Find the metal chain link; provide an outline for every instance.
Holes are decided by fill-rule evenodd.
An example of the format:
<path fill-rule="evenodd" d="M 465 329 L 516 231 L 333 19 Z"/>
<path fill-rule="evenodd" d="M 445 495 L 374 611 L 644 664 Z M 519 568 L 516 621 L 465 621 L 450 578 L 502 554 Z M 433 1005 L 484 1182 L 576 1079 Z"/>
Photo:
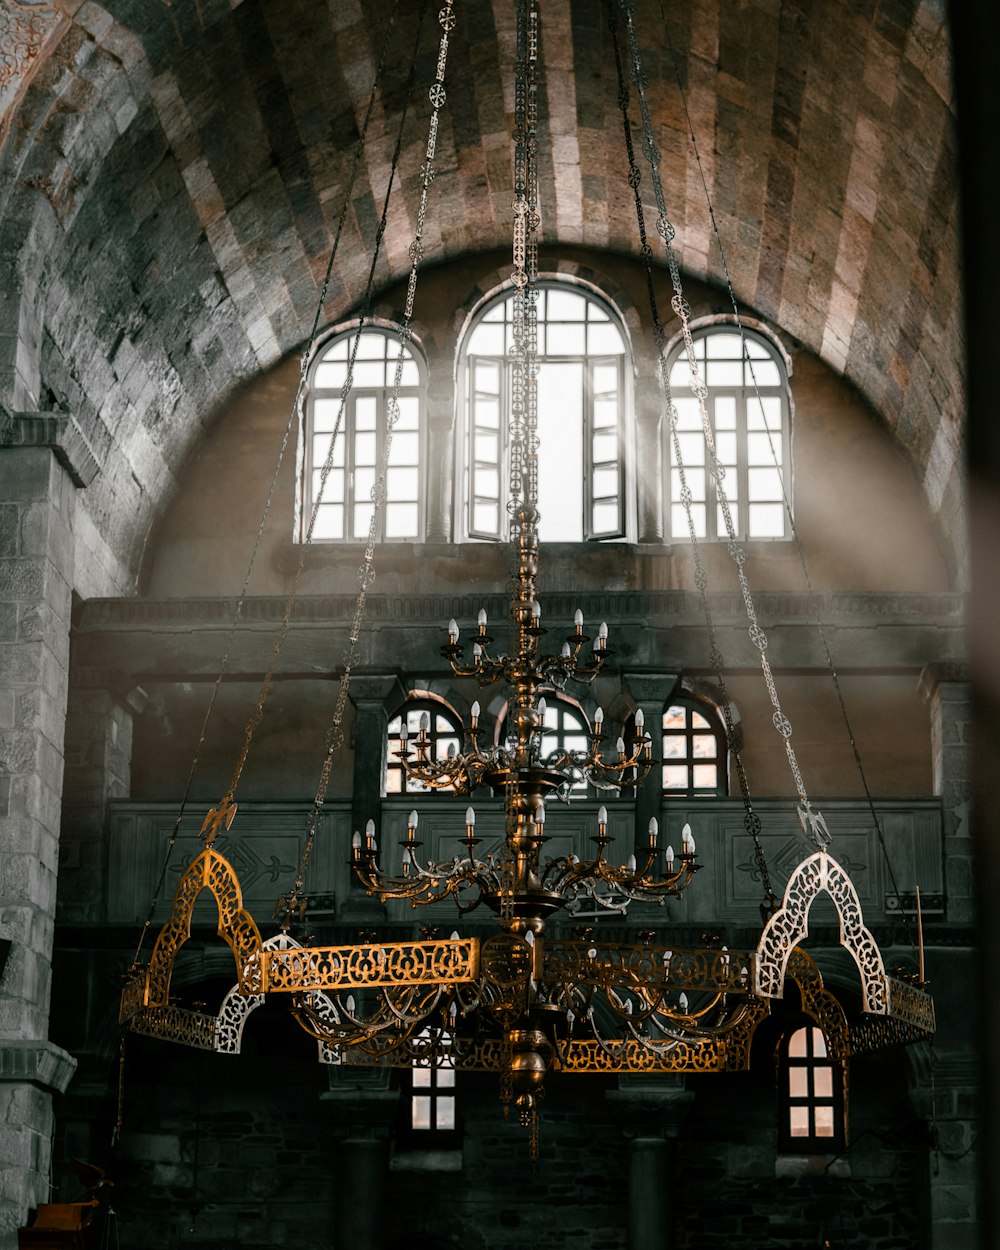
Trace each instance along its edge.
<path fill-rule="evenodd" d="M 641 192 L 641 173 L 636 162 L 629 115 L 630 93 L 625 81 L 615 0 L 609 0 L 609 27 L 612 35 L 618 88 L 617 102 L 622 115 L 624 137 L 629 168 L 628 181 L 633 193 L 640 243 L 640 254 L 645 268 L 647 291 L 657 353 L 657 378 L 661 404 L 661 416 L 668 424 L 675 453 L 695 570 L 695 584 L 698 590 L 710 644 L 710 658 L 717 682 L 726 729 L 727 745 L 735 766 L 744 807 L 744 825 L 754 844 L 754 857 L 765 895 L 766 907 L 770 909 L 777 906 L 760 838 L 761 821 L 754 808 L 740 745 L 740 734 L 733 720 L 733 711 L 725 679 L 723 658 L 718 645 L 710 601 L 707 593 L 708 577 L 704 566 L 693 513 L 693 500 L 681 454 L 677 424 L 677 410 L 672 398 L 669 376 L 665 358 L 666 336 L 658 312 L 653 272 L 653 252 L 648 242 Z"/>
<path fill-rule="evenodd" d="M 678 257 L 674 245 L 675 229 L 669 218 L 659 169 L 660 152 L 656 143 L 645 89 L 646 83 L 634 20 L 634 0 L 618 0 L 626 21 L 632 64 L 632 79 L 638 98 L 643 129 L 643 154 L 649 166 L 658 215 L 656 228 L 664 244 L 673 292 L 671 305 L 680 322 L 690 378 L 689 387 L 698 404 L 711 477 L 715 483 L 719 507 L 722 512 L 728 538 L 727 549 L 735 564 L 749 624 L 749 635 L 758 652 L 762 672 L 773 709 L 772 722 L 781 738 L 799 799 L 799 818 L 806 836 L 821 848 L 829 844 L 830 836 L 823 815 L 812 808 L 791 739 L 792 725 L 782 708 L 766 651 L 767 637 L 757 618 L 752 594 L 745 570 L 746 555 L 738 537 L 724 483 L 726 469 L 718 460 L 713 429 L 707 406 L 708 390 L 701 378 L 690 325 L 691 308 L 684 296 Z M 661 362 L 660 371 L 665 373 L 665 362 Z"/>
<path fill-rule="evenodd" d="M 354 150 L 350 171 L 306 346 L 301 355 L 296 392 L 290 407 L 275 466 L 229 631 L 223 656 L 202 723 L 185 786 L 146 917 L 139 937 L 134 959 L 138 962 L 161 895 L 192 789 L 207 731 L 229 662 L 236 631 L 248 596 L 250 582 L 275 494 L 283 462 L 299 412 L 308 372 L 328 296 L 333 269 L 342 238 L 348 211 L 353 202 L 353 193 L 366 143 L 375 103 L 381 91 L 390 39 L 397 19 L 399 0 L 395 0 L 385 32 L 364 118 Z"/>
<path fill-rule="evenodd" d="M 303 898 L 305 873 L 311 858 L 331 776 L 334 759 L 344 740 L 343 724 L 352 676 L 360 655 L 359 643 L 367 594 L 375 579 L 374 554 L 387 496 L 387 477 L 394 428 L 400 416 L 399 399 L 408 347 L 412 339 L 412 323 L 419 267 L 424 255 L 423 240 L 429 189 L 435 175 L 434 165 L 441 110 L 447 99 L 444 84 L 450 33 L 455 27 L 454 0 L 447 0 L 437 14 L 442 29 L 434 82 L 427 94 L 432 107 L 423 164 L 420 173 L 420 193 L 413 239 L 409 248 L 410 267 L 403 315 L 397 331 L 399 349 L 395 364 L 391 394 L 386 405 L 386 428 L 375 480 L 370 493 L 373 505 L 363 562 L 357 571 L 359 588 L 347 646 L 343 653 L 344 668 L 334 709 L 325 739 L 325 752 L 319 780 L 307 823 L 307 835 L 291 895 L 279 902 L 275 917 L 285 929 L 289 926 Z M 406 110 L 404 105 L 393 162 L 394 170 L 400 153 Z M 416 44 L 411 69 L 411 88 L 416 66 Z M 387 194 L 380 230 L 384 227 L 388 203 Z M 332 445 L 326 461 L 332 462 Z"/>

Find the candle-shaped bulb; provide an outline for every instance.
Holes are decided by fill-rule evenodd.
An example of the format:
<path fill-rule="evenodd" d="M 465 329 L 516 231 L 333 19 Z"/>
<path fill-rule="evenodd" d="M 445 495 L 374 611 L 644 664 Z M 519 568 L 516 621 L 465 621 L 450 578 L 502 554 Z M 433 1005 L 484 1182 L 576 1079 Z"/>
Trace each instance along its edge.
<path fill-rule="evenodd" d="M 426 735 L 430 727 L 430 720 L 428 712 L 425 711 L 421 713 L 419 725 L 421 735 Z"/>
<path fill-rule="evenodd" d="M 454 1001 L 450 1004 L 449 1012 L 453 1025 L 457 1019 L 459 1012 L 458 1003 Z M 458 938 L 457 932 L 452 935 L 454 940 Z"/>
<path fill-rule="evenodd" d="M 604 714 L 603 708 L 599 706 L 594 713 L 594 724 L 596 732 L 600 733 L 603 726 Z"/>
<path fill-rule="evenodd" d="M 688 1011 L 689 1002 L 686 993 L 682 992 L 679 997 L 679 1006 L 681 1011 L 685 1013 Z"/>
<path fill-rule="evenodd" d="M 478 723 L 481 711 L 479 700 L 473 702 L 471 709 L 471 718 L 472 726 L 475 727 Z"/>
<path fill-rule="evenodd" d="M 544 697 L 538 699 L 537 710 L 540 721 L 544 721 L 547 709 L 547 703 Z"/>
<path fill-rule="evenodd" d="M 635 713 L 634 718 L 635 727 L 637 731 L 642 732 L 644 725 L 644 713 L 642 709 L 638 708 Z"/>
<path fill-rule="evenodd" d="M 566 659 L 570 659 L 571 651 L 570 645 L 568 642 L 564 642 L 561 649 L 561 658 Z"/>
<path fill-rule="evenodd" d="M 457 754 L 457 744 L 453 741 L 448 744 L 447 756 L 449 760 L 455 758 Z"/>
<path fill-rule="evenodd" d="M 362 840 L 360 832 L 356 830 L 353 834 L 352 839 L 352 848 L 355 853 L 359 852 L 362 844 Z"/>
<path fill-rule="evenodd" d="M 408 820 L 408 832 L 415 832 L 418 825 L 418 812 L 414 809 L 409 813 Z"/>
<path fill-rule="evenodd" d="M 476 822 L 476 816 L 473 807 L 469 806 L 466 810 L 465 816 L 465 820 L 468 827 L 474 827 Z"/>
<path fill-rule="evenodd" d="M 665 852 L 667 872 L 673 872 L 673 863 L 675 855 L 673 845 L 668 845 Z"/>
<path fill-rule="evenodd" d="M 481 608 L 478 613 L 477 622 L 480 630 L 485 631 L 487 624 L 487 614 L 485 609 Z"/>
<path fill-rule="evenodd" d="M 658 834 L 658 823 L 656 817 L 651 817 L 648 826 L 648 836 L 650 848 L 656 847 Z"/>
<path fill-rule="evenodd" d="M 605 826 L 608 818 L 606 806 L 601 805 L 598 810 L 597 818 L 599 825 Z"/>
<path fill-rule="evenodd" d="M 567 1027 L 571 1033 L 575 1020 L 575 1013 L 570 1009 L 568 1009 L 565 1016 Z"/>
<path fill-rule="evenodd" d="M 525 932 L 525 943 L 531 948 L 533 948 L 535 943 L 535 933 L 530 929 Z"/>
<path fill-rule="evenodd" d="M 608 627 L 606 622 L 602 622 L 599 627 L 596 645 L 596 650 L 604 650 L 606 646 L 608 634 Z"/>
<path fill-rule="evenodd" d="M 366 823 L 365 830 L 365 837 L 369 850 L 374 851 L 377 849 L 375 837 L 375 823 L 373 819 L 369 819 Z"/>
<path fill-rule="evenodd" d="M 620 756 L 625 756 L 625 743 L 623 737 L 619 736 L 616 742 L 616 750 Z"/>
<path fill-rule="evenodd" d="M 356 1009 L 356 1003 L 353 995 L 348 995 L 344 1003 L 344 1007 L 348 1015 L 353 1016 Z"/>
<path fill-rule="evenodd" d="M 695 848 L 695 844 L 691 829 L 689 824 L 684 824 L 682 831 L 682 854 L 693 855 Z"/>
<path fill-rule="evenodd" d="M 537 600 L 531 600 L 531 615 L 533 624 L 537 626 L 540 620 L 541 612 L 541 607 Z"/>
<path fill-rule="evenodd" d="M 533 815 L 536 825 L 544 826 L 545 821 L 545 809 L 544 804 L 540 803 L 535 807 Z"/>
<path fill-rule="evenodd" d="M 634 854 L 630 854 L 627 861 L 627 869 L 630 874 L 635 874 L 637 866 L 636 858 Z"/>
<path fill-rule="evenodd" d="M 574 613 L 574 626 L 577 634 L 581 634 L 584 621 L 582 610 L 576 609 Z"/>
<path fill-rule="evenodd" d="M 474 663 L 478 665 L 481 661 L 482 653 L 482 648 L 478 642 L 473 645 L 473 655 Z"/>
<path fill-rule="evenodd" d="M 450 934 L 450 940 L 455 941 L 460 941 L 460 936 L 457 929 Z M 453 1007 L 456 1006 L 453 1002 Z"/>
<path fill-rule="evenodd" d="M 399 737 L 404 746 L 407 742 L 408 738 L 408 728 L 405 719 L 400 728 Z"/>
<path fill-rule="evenodd" d="M 451 645 L 456 644 L 459 638 L 460 631 L 457 622 L 454 618 L 451 618 L 448 623 L 448 627 L 449 641 Z"/>

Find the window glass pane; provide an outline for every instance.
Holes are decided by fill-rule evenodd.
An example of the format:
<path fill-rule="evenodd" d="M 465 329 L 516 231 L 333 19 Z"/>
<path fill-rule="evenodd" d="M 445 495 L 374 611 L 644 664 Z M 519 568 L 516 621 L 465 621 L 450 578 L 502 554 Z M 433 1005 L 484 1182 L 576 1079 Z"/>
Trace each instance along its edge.
<path fill-rule="evenodd" d="M 473 528 L 476 532 L 489 535 L 494 535 L 498 533 L 498 524 L 499 510 L 497 504 L 484 501 L 476 500 L 473 507 Z"/>
<path fill-rule="evenodd" d="M 418 508 L 416 503 L 397 503 L 391 502 L 386 504 L 385 517 L 385 534 L 387 538 L 415 538 L 418 534 Z"/>
<path fill-rule="evenodd" d="M 751 504 L 749 511 L 749 533 L 751 537 L 763 538 L 768 537 L 784 537 L 785 507 L 781 504 Z"/>
<path fill-rule="evenodd" d="M 320 505 L 313 533 L 314 538 L 321 539 L 338 539 L 343 538 L 344 512 L 342 505 Z"/>
<path fill-rule="evenodd" d="M 314 471 L 314 479 L 313 496 L 314 500 L 327 504 L 344 502 L 345 476 L 343 472 L 333 468 L 327 475 L 325 485 L 322 481 L 322 469 Z"/>
<path fill-rule="evenodd" d="M 624 352 L 625 346 L 623 339 L 616 326 L 610 322 L 606 324 L 589 324 L 587 332 L 587 343 L 589 352 L 595 355 L 620 354 Z"/>
<path fill-rule="evenodd" d="M 693 755 L 698 758 L 714 759 L 717 753 L 717 746 L 716 737 L 708 735 L 696 735 L 693 739 Z"/>
<path fill-rule="evenodd" d="M 690 385 L 690 373 L 688 363 L 686 357 L 679 357 L 674 363 L 671 368 L 670 375 L 670 380 L 671 388 L 677 390 L 684 389 L 688 389 Z"/>
<path fill-rule="evenodd" d="M 445 1067 L 440 1067 L 436 1070 L 437 1084 L 439 1088 L 450 1088 L 455 1086 L 455 1073 L 454 1069 Z"/>
<path fill-rule="evenodd" d="M 477 466 L 474 472 L 474 494 L 492 498 L 497 497 L 499 490 L 499 472 L 494 468 Z"/>
<path fill-rule="evenodd" d="M 397 794 L 402 792 L 403 786 L 403 775 L 401 770 L 397 768 L 387 768 L 386 785 L 387 794 Z M 392 753 L 393 747 L 390 743 L 390 762 L 393 758 Z M 398 743 L 395 749 L 398 749 Z"/>
<path fill-rule="evenodd" d="M 419 400 L 417 396 L 400 396 L 398 401 L 399 415 L 394 427 L 394 434 L 399 434 L 404 431 L 419 431 Z"/>
<path fill-rule="evenodd" d="M 824 1035 L 820 1029 L 815 1027 L 811 1030 L 812 1052 L 813 1056 L 819 1058 L 825 1058 L 827 1055 L 827 1049 Z"/>
<path fill-rule="evenodd" d="M 580 324 L 548 324 L 547 333 L 546 354 L 551 355 L 583 355 L 585 351 L 585 339 L 584 326 Z"/>
<path fill-rule="evenodd" d="M 602 432 L 595 434 L 593 441 L 593 458 L 596 463 L 613 461 L 617 459 L 618 445 L 617 432 Z"/>
<path fill-rule="evenodd" d="M 678 430 L 702 430 L 703 424 L 699 404 L 695 399 L 680 397 L 674 401 L 678 416 L 677 426 Z"/>
<path fill-rule="evenodd" d="M 420 1068 L 414 1067 L 412 1070 L 412 1081 L 414 1088 L 430 1087 L 432 1083 L 432 1078 L 431 1070 L 427 1068 Z"/>
<path fill-rule="evenodd" d="M 476 361 L 475 366 L 475 390 L 490 394 L 499 394 L 500 380 L 500 368 L 494 362 Z"/>
<path fill-rule="evenodd" d="M 356 356 L 356 360 L 383 360 L 391 347 L 390 341 L 383 335 L 363 332 L 359 335 L 352 336 L 358 338 Z"/>
<path fill-rule="evenodd" d="M 565 321 L 570 320 L 581 321 L 585 320 L 586 304 L 584 297 L 574 292 L 563 289 L 552 287 L 545 290 L 546 309 L 545 314 L 548 320 L 558 320 Z"/>
<path fill-rule="evenodd" d="M 618 366 L 611 364 L 596 364 L 593 369 L 593 387 L 595 395 L 605 395 L 617 397 L 618 389 Z"/>
<path fill-rule="evenodd" d="M 592 322 L 601 322 L 608 321 L 609 317 L 606 311 L 598 304 L 592 301 L 588 301 L 587 306 L 586 304 L 588 320 Z"/>
<path fill-rule="evenodd" d="M 468 341 L 468 352 L 480 355 L 487 355 L 500 356 L 504 354 L 504 330 L 502 324 L 489 323 L 484 320 L 474 330 Z M 496 310 L 492 310 L 487 316 L 495 315 Z M 502 318 L 502 307 L 498 310 Z"/>
<path fill-rule="evenodd" d="M 705 475 L 700 466 L 695 466 L 695 471 L 686 475 L 688 487 L 693 500 L 705 501 L 706 481 Z M 671 487 L 673 498 L 680 499 L 682 486 L 680 470 L 675 468 L 671 472 Z"/>
<path fill-rule="evenodd" d="M 705 447 L 703 434 L 697 433 L 682 433 L 677 436 L 680 447 L 680 459 L 685 467 L 703 465 L 705 461 Z M 674 456 L 672 446 L 672 461 Z"/>
<path fill-rule="evenodd" d="M 743 380 L 743 367 L 741 363 L 737 361 L 710 361 L 707 368 L 707 386 L 716 387 L 742 386 Z"/>
<path fill-rule="evenodd" d="M 417 469 L 409 467 L 388 468 L 386 476 L 387 496 L 390 501 L 412 501 L 418 497 L 419 489 L 419 475 Z"/>
<path fill-rule="evenodd" d="M 500 421 L 500 410 L 498 401 L 479 397 L 476 402 L 475 411 L 475 425 L 491 429 L 499 429 Z"/>
<path fill-rule="evenodd" d="M 385 385 L 385 363 L 372 361 L 364 362 L 359 360 L 355 362 L 354 372 L 354 389 L 381 387 Z"/>
<path fill-rule="evenodd" d="M 805 1098 L 809 1097 L 808 1079 L 809 1069 L 805 1066 L 789 1068 L 788 1074 L 789 1080 L 789 1095 L 794 1098 Z"/>
<path fill-rule="evenodd" d="M 834 1133 L 834 1115 L 832 1106 L 819 1105 L 814 1108 L 815 1120 L 815 1136 L 820 1137 L 832 1137 Z"/>
<path fill-rule="evenodd" d="M 314 384 L 319 390 L 330 389 L 340 390 L 346 381 L 347 371 L 346 362 L 324 362 L 317 367 L 314 377 Z"/>
<path fill-rule="evenodd" d="M 598 468 L 593 471 L 592 478 L 592 491 L 595 498 L 604 499 L 617 496 L 618 490 L 619 475 L 616 467 L 609 468 Z M 617 513 L 617 504 L 614 509 Z"/>
<path fill-rule="evenodd" d="M 377 424 L 377 402 L 374 396 L 357 396 L 355 401 L 354 416 L 354 426 L 356 430 L 375 431 Z"/>
<path fill-rule="evenodd" d="M 682 759 L 686 757 L 686 738 L 680 735 L 675 736 L 669 735 L 664 737 L 663 746 L 663 755 L 664 759 Z"/>
<path fill-rule="evenodd" d="M 674 536 L 686 535 L 688 527 L 687 511 L 681 504 L 673 504 L 671 510 L 672 532 Z M 706 532 L 705 521 L 705 505 L 696 503 L 691 506 L 691 517 L 697 537 L 705 537 Z"/>
<path fill-rule="evenodd" d="M 737 410 L 735 396 L 715 396 L 712 408 L 714 419 L 714 429 L 719 430 L 735 430 L 737 422 Z"/>
<path fill-rule="evenodd" d="M 717 767 L 713 764 L 697 764 L 692 767 L 693 777 L 693 784 L 695 788 L 700 789 L 715 788 L 717 784 Z"/>
<path fill-rule="evenodd" d="M 754 360 L 753 364 L 745 366 L 747 384 L 752 388 L 755 384 L 759 388 L 781 385 L 781 379 L 778 367 L 772 360 Z"/>
<path fill-rule="evenodd" d="M 809 1108 L 792 1106 L 789 1110 L 789 1128 L 791 1137 L 810 1137 L 809 1120 Z"/>
<path fill-rule="evenodd" d="M 673 705 L 667 709 L 663 715 L 663 728 L 678 728 L 683 729 L 686 724 L 686 710 L 683 706 L 677 705 Z"/>
<path fill-rule="evenodd" d="M 404 362 L 400 382 L 401 386 L 408 387 L 417 387 L 420 383 L 419 369 L 414 361 L 409 360 Z M 390 386 L 394 385 L 395 379 L 395 361 L 393 361 L 387 381 Z"/>
<path fill-rule="evenodd" d="M 367 537 L 370 531 L 372 513 L 373 509 L 371 503 L 356 503 L 354 509 L 354 538 L 360 538 Z"/>
<path fill-rule="evenodd" d="M 436 1129 L 443 1131 L 453 1131 L 456 1125 L 455 1116 L 455 1100 L 451 1097 L 444 1097 L 439 1099 L 437 1104 Z"/>
<path fill-rule="evenodd" d="M 474 439 L 474 459 L 496 463 L 499 457 L 499 444 L 497 435 L 477 432 Z"/>
<path fill-rule="evenodd" d="M 727 467 L 735 468 L 737 461 L 737 438 L 735 432 L 719 432 L 716 438 L 716 455 L 720 462 Z"/>
<path fill-rule="evenodd" d="M 341 401 L 337 399 L 331 399 L 317 398 L 314 402 L 312 408 L 312 430 L 317 433 L 331 431 L 335 428 L 336 420 L 341 407 Z"/>
<path fill-rule="evenodd" d="M 617 533 L 620 529 L 619 512 L 619 506 L 616 500 L 615 502 L 598 502 L 593 505 L 592 530 L 597 535 Z"/>
<path fill-rule="evenodd" d="M 789 1042 L 788 1053 L 789 1057 L 805 1057 L 807 1054 L 807 1042 L 806 1029 L 803 1028 L 796 1031 L 792 1036 Z"/>
<path fill-rule="evenodd" d="M 617 395 L 610 398 L 600 398 L 595 400 L 593 410 L 593 423 L 595 431 L 617 428 L 618 416 L 618 404 Z"/>
<path fill-rule="evenodd" d="M 543 541 L 580 542 L 583 537 L 583 420 L 582 399 L 583 365 L 575 363 L 541 363 L 538 374 L 539 482 L 538 488 L 539 534 Z"/>
<path fill-rule="evenodd" d="M 375 479 L 375 471 L 373 467 L 358 467 L 354 475 L 354 495 L 356 503 L 369 500 Z"/>
<path fill-rule="evenodd" d="M 348 350 L 353 340 L 353 335 L 345 335 L 329 345 L 329 346 L 323 354 L 323 360 L 345 360 L 350 352 Z"/>
<path fill-rule="evenodd" d="M 419 464 L 419 435 L 415 432 L 396 432 L 393 436 L 389 460 L 390 465 L 404 466 L 409 465 L 415 466 Z"/>
<path fill-rule="evenodd" d="M 663 775 L 663 789 L 686 789 L 688 784 L 688 770 L 686 765 L 664 765 L 662 769 Z"/>
<path fill-rule="evenodd" d="M 782 485 L 780 473 L 775 467 L 768 468 L 749 468 L 748 473 L 748 498 L 752 501 L 780 501 L 782 497 Z"/>
<path fill-rule="evenodd" d="M 817 1098 L 833 1098 L 833 1073 L 831 1067 L 817 1066 L 813 1072 L 814 1093 Z"/>
<path fill-rule="evenodd" d="M 781 463 L 781 443 L 779 438 L 763 433 L 749 433 L 747 437 L 747 457 L 749 465 L 771 466 Z"/>
<path fill-rule="evenodd" d="M 770 358 L 770 354 L 767 348 L 755 339 L 747 336 L 745 343 L 746 354 L 753 359 L 766 359 Z"/>
<path fill-rule="evenodd" d="M 749 431 L 761 431 L 767 428 L 773 432 L 780 431 L 782 424 L 782 405 L 779 397 L 765 396 L 758 400 L 754 394 L 747 399 L 747 425 Z"/>
<path fill-rule="evenodd" d="M 431 1107 L 432 1101 L 430 1097 L 423 1095 L 412 1097 L 411 1107 L 412 1111 L 412 1129 L 423 1131 L 431 1129 Z"/>
<path fill-rule="evenodd" d="M 698 341 L 698 346 L 704 344 L 709 360 L 740 360 L 743 356 L 743 340 L 739 333 L 726 333 L 716 332 L 703 336 Z"/>

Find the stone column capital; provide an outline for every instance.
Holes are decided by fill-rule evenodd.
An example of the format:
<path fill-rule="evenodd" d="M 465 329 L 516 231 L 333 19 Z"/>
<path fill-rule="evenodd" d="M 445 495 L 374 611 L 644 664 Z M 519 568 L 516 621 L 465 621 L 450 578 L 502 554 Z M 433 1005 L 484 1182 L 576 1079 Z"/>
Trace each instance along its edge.
<path fill-rule="evenodd" d="M 352 675 L 349 690 L 349 697 L 352 704 L 357 708 L 363 705 L 380 705 L 388 709 L 390 703 L 402 702 L 405 698 L 406 693 L 397 673 L 377 675 Z"/>
<path fill-rule="evenodd" d="M 951 662 L 935 662 L 928 664 L 922 669 L 918 683 L 918 691 L 925 702 L 930 703 L 942 685 L 949 684 L 969 684 L 969 668 L 968 663 L 953 661 Z"/>
<path fill-rule="evenodd" d="M 12 415 L 10 422 L 0 437 L 0 447 L 9 448 L 49 447 L 58 461 L 64 467 L 75 486 L 82 488 L 88 487 L 102 468 L 85 434 L 73 415 L 61 412 L 17 412 Z"/>
<path fill-rule="evenodd" d="M 64 1093 L 77 1067 L 77 1060 L 59 1047 L 47 1040 L 31 1041 L 6 1039 L 0 1042 L 0 1083 L 33 1084 L 50 1091 Z"/>

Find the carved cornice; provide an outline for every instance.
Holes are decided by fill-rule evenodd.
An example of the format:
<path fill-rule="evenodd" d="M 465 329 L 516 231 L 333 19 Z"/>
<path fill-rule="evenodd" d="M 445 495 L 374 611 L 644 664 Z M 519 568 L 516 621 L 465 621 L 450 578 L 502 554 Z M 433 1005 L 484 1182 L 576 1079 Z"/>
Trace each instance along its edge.
<path fill-rule="evenodd" d="M 14 414 L 8 427 L 4 430 L 0 446 L 11 448 L 48 447 L 66 470 L 74 484 L 80 489 L 90 485 L 100 470 L 100 464 L 82 429 L 71 414 L 55 412 L 22 413 Z"/>
<path fill-rule="evenodd" d="M 60 1093 L 64 1093 L 77 1067 L 77 1060 L 59 1047 L 48 1041 L 25 1041 L 5 1040 L 0 1043 L 0 1082 L 27 1083 Z"/>

